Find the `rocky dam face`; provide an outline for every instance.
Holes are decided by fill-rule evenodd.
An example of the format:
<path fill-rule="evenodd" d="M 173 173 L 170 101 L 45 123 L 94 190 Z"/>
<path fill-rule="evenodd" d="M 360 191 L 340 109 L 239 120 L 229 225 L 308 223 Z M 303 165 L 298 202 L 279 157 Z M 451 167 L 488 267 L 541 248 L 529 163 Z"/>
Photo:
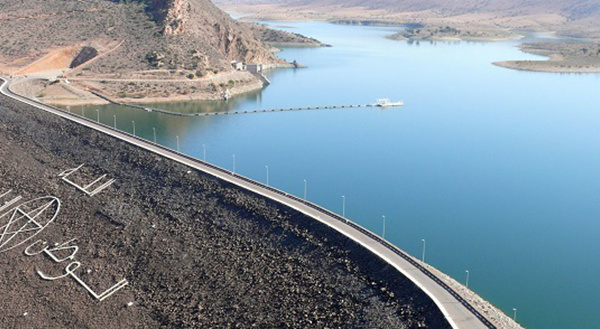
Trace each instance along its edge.
<path fill-rule="evenodd" d="M 337 232 L 289 208 L 202 173 L 74 123 L 1 96 L 0 101 L 0 277 L 0 326 L 4 328 L 363 328 L 451 328 L 433 302 L 410 281 L 377 257 Z"/>

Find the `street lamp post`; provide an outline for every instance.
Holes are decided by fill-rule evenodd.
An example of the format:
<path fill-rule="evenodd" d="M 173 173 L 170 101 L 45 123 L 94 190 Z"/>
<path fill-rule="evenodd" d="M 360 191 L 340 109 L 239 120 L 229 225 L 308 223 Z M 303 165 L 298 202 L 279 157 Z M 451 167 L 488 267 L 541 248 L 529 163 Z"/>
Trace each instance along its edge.
<path fill-rule="evenodd" d="M 382 233 L 382 238 L 385 238 L 386 222 L 386 218 L 384 214 L 382 217 L 383 228 Z"/>
<path fill-rule="evenodd" d="M 304 201 L 306 201 L 307 197 L 307 182 L 305 178 L 304 180 Z"/>
<path fill-rule="evenodd" d="M 233 169 L 232 173 L 235 174 L 236 168 L 236 159 L 235 154 L 232 155 L 233 163 Z"/>
<path fill-rule="evenodd" d="M 99 109 L 96 109 L 97 115 L 97 121 L 99 124 L 100 120 L 99 113 Z"/>
<path fill-rule="evenodd" d="M 153 129 L 153 139 L 155 144 L 157 143 L 156 130 L 156 128 L 155 127 L 151 128 Z"/>
<path fill-rule="evenodd" d="M 116 128 L 116 115 L 113 115 L 113 126 L 115 130 Z"/>
<path fill-rule="evenodd" d="M 177 152 L 180 152 L 180 140 L 178 135 L 176 136 L 177 146 Z"/>
<path fill-rule="evenodd" d="M 513 308 L 513 321 L 517 322 L 516 321 L 517 315 L 517 308 Z"/>
<path fill-rule="evenodd" d="M 342 195 L 342 217 L 346 218 L 345 217 L 345 195 Z"/>
<path fill-rule="evenodd" d="M 266 185 L 269 186 L 269 169 L 268 165 L 265 165 L 266 171 Z"/>
<path fill-rule="evenodd" d="M 469 288 L 469 284 L 470 274 L 469 270 L 464 271 L 466 272 L 466 288 Z"/>
<path fill-rule="evenodd" d="M 426 240 L 424 239 L 422 239 L 423 244 L 422 253 L 422 262 L 425 263 L 426 246 Z"/>
<path fill-rule="evenodd" d="M 133 132 L 134 137 L 136 135 L 136 131 L 135 122 L 133 121 L 132 120 Z"/>

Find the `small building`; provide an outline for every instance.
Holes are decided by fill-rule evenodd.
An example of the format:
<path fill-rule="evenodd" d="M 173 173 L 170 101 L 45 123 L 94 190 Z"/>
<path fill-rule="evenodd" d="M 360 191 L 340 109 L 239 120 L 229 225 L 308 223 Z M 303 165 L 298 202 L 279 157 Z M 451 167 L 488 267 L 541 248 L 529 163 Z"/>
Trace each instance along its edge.
<path fill-rule="evenodd" d="M 247 64 L 246 66 L 248 71 L 251 73 L 259 73 L 263 71 L 263 64 Z"/>
<path fill-rule="evenodd" d="M 244 65 L 243 62 L 235 61 L 231 61 L 231 63 L 232 67 L 236 70 L 241 71 L 244 69 Z"/>

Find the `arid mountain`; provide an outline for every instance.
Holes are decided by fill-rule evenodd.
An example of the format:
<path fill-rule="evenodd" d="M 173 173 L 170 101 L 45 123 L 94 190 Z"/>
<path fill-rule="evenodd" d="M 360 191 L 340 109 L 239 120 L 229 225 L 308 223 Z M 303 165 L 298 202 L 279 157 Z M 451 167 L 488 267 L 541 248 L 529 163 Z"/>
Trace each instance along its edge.
<path fill-rule="evenodd" d="M 231 65 L 233 61 L 254 64 L 264 64 L 268 66 L 293 66 L 274 56 L 274 48 L 268 43 L 277 42 L 319 46 L 318 41 L 297 35 L 268 29 L 255 23 L 238 22 L 219 9 L 209 0 L 38 0 L 18 1 L 0 0 L 0 74 L 25 75 L 42 79 L 23 83 L 20 88 L 24 94 L 56 105 L 69 105 L 107 102 L 93 93 L 100 93 L 112 99 L 127 102 L 151 102 L 220 99 L 262 88 L 265 82 L 256 75 Z"/>
<path fill-rule="evenodd" d="M 98 59 L 86 67 L 86 71 L 99 73 L 124 72 L 158 68 L 221 71 L 230 69 L 229 62 L 235 60 L 250 62 L 271 63 L 278 61 L 267 46 L 257 38 L 247 25 L 233 20 L 207 0 L 150 0 L 128 1 L 90 0 L 40 0 L 16 1 L 0 0 L 0 19 L 3 28 L 0 37 L 0 61 L 7 67 L 20 67 L 54 50 L 63 49 L 63 56 L 70 57 L 84 46 L 90 46 L 98 51 Z"/>
<path fill-rule="evenodd" d="M 331 18 L 338 19 L 346 17 L 350 19 L 361 18 L 375 18 L 392 20 L 399 17 L 407 21 L 414 17 L 414 21 L 450 23 L 454 20 L 458 23 L 490 24 L 508 28 L 535 29 L 544 29 L 561 32 L 566 35 L 600 37 L 600 28 L 597 23 L 600 19 L 600 0 L 215 0 L 216 4 L 223 7 L 228 7 L 251 4 L 254 6 L 266 3 L 281 8 L 301 10 L 302 18 Z M 256 14 L 261 18 L 265 15 Z M 405 14 L 400 16 L 393 14 Z M 352 10 L 354 8 L 362 11 Z"/>
<path fill-rule="evenodd" d="M 290 6 L 305 6 L 322 7 L 326 6 L 359 7 L 370 9 L 384 9 L 392 11 L 412 11 L 433 10 L 448 14 L 463 14 L 477 12 L 494 12 L 510 14 L 537 14 L 546 13 L 561 14 L 571 19 L 579 19 L 600 14 L 600 1 L 596 0 L 484 0 L 286 0 L 217 0 L 216 4 L 255 3 L 275 3 Z"/>
<path fill-rule="evenodd" d="M 553 11 L 564 6 L 566 0 L 549 0 L 545 1 L 541 0 L 520 1 L 512 0 L 430 0 L 426 1 L 420 0 L 375 0 L 371 1 L 361 0 L 294 0 L 285 2 L 296 5 L 333 5 L 357 7 L 365 7 L 371 9 L 388 9 L 396 11 L 417 10 L 424 10 L 431 9 L 457 13 L 461 12 L 488 11 L 515 10 L 528 10 L 532 8 L 543 11 Z"/>

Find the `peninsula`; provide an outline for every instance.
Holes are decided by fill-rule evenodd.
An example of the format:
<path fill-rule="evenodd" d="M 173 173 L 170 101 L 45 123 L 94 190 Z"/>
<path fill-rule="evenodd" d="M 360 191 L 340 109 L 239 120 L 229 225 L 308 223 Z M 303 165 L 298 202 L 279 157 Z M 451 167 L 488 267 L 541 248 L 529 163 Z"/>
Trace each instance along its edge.
<path fill-rule="evenodd" d="M 505 61 L 493 63 L 499 66 L 513 69 L 531 71 L 567 73 L 600 73 L 600 44 L 575 42 L 567 43 L 548 42 L 549 43 L 528 43 L 520 45 L 520 49 L 525 52 L 544 56 L 548 57 L 548 60 L 522 61 Z"/>

